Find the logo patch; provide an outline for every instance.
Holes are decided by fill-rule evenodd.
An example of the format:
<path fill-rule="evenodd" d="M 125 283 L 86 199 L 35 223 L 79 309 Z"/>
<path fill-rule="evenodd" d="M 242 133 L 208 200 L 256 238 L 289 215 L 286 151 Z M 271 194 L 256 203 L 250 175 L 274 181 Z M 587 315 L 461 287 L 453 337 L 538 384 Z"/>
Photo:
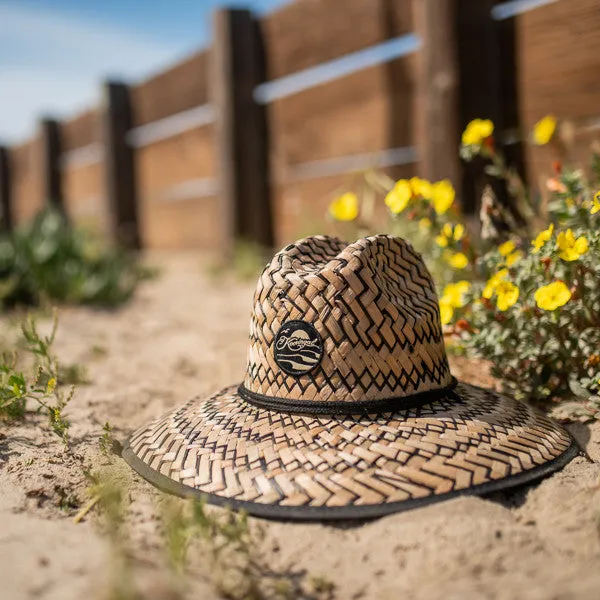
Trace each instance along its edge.
<path fill-rule="evenodd" d="M 276 335 L 274 347 L 274 356 L 278 365 L 285 373 L 296 376 L 308 373 L 318 366 L 322 358 L 323 346 L 322 339 L 314 326 L 306 322 L 297 320 L 284 323 Z"/>

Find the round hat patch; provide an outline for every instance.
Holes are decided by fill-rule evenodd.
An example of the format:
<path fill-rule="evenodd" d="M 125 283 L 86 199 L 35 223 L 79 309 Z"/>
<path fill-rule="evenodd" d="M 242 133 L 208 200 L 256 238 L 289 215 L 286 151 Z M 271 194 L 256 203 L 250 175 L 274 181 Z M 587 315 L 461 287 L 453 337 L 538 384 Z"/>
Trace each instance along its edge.
<path fill-rule="evenodd" d="M 321 337 L 312 324 L 303 321 L 295 320 L 284 323 L 278 332 L 275 338 L 274 356 L 278 365 L 285 373 L 296 376 L 302 375 L 310 372 L 320 363 L 323 352 L 323 345 Z"/>

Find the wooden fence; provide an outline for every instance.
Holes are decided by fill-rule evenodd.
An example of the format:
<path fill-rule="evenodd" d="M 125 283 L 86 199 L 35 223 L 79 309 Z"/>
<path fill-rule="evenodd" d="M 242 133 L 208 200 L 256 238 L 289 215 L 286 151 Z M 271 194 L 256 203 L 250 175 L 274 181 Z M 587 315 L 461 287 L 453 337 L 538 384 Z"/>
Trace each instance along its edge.
<path fill-rule="evenodd" d="M 382 168 L 395 177 L 418 175 L 434 178 L 450 177 L 459 188 L 466 210 L 475 210 L 480 180 L 456 158 L 461 129 L 474 117 L 493 117 L 511 160 L 527 173 L 530 183 L 540 186 L 549 172 L 549 149 L 525 150 L 522 140 L 535 121 L 549 113 L 572 120 L 576 142 L 582 156 L 600 135 L 600 2 L 594 0 L 299 0 L 259 19 L 245 10 L 220 10 L 214 15 L 212 44 L 172 68 L 135 85 L 107 81 L 102 87 L 98 105 L 66 122 L 43 119 L 34 138 L 17 146 L 0 149 L 0 222 L 4 228 L 29 220 L 48 200 L 61 206 L 73 222 L 88 226 L 127 246 L 151 248 L 200 248 L 230 252 L 234 238 L 243 237 L 268 245 L 280 245 L 322 225 L 322 218 L 332 194 L 349 183 L 352 174 L 370 167 Z"/>

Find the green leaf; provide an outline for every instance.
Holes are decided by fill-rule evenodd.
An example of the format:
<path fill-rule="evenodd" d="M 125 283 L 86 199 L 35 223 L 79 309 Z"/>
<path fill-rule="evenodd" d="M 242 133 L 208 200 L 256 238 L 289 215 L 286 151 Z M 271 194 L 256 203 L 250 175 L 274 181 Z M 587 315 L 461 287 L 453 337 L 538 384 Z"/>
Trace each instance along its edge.
<path fill-rule="evenodd" d="M 571 379 L 569 382 L 569 387 L 572 393 L 576 396 L 582 398 L 588 398 L 592 395 L 590 391 L 583 386 L 582 386 L 580 382 L 575 379 Z"/>
<path fill-rule="evenodd" d="M 501 169 L 495 165 L 486 165 L 484 168 L 485 173 L 493 177 L 497 178 L 501 177 L 502 173 Z"/>

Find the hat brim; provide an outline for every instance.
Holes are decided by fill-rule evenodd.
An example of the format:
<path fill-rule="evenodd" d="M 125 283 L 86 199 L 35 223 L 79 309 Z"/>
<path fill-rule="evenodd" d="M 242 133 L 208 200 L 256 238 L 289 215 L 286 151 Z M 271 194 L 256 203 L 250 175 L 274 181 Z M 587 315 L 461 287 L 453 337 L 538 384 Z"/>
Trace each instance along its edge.
<path fill-rule="evenodd" d="M 256 407 L 239 397 L 236 385 L 205 399 L 196 399 L 135 432 L 123 448 L 123 458 L 141 476 L 165 492 L 246 511 L 259 517 L 304 520 L 369 518 L 407 510 L 460 495 L 482 495 L 529 483 L 560 469 L 581 452 L 567 431 L 537 410 L 497 393 L 460 382 L 452 393 L 427 405 L 378 414 L 333 416 L 283 413 Z"/>

